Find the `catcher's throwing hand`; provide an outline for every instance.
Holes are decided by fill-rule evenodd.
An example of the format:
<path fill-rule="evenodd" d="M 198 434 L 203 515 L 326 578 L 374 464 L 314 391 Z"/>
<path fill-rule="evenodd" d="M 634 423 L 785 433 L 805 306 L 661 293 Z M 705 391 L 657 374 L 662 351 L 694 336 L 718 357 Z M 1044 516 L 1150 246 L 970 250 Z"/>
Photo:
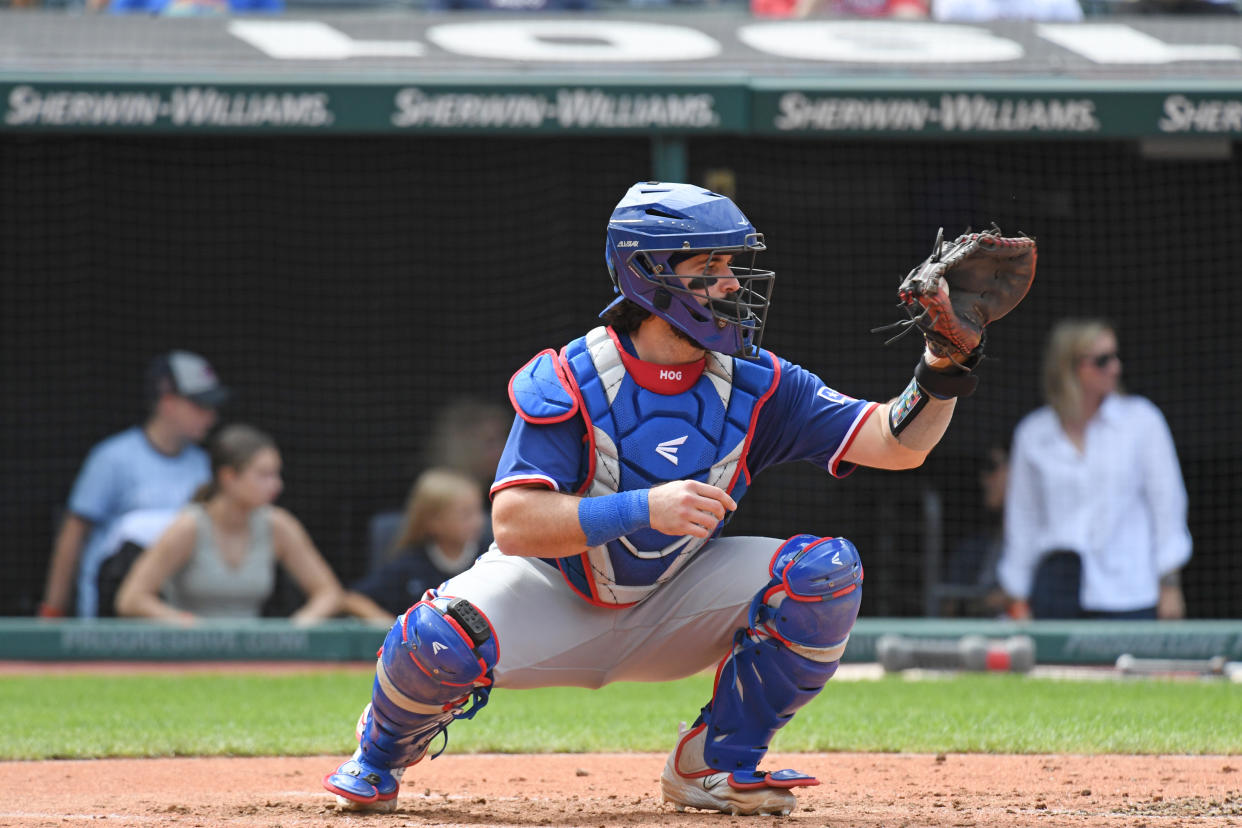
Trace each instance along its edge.
<path fill-rule="evenodd" d="M 736 509 L 737 504 L 728 493 L 716 486 L 692 480 L 671 481 L 650 489 L 648 497 L 650 524 L 653 529 L 671 536 L 689 535 L 708 539 L 727 513 Z"/>
<path fill-rule="evenodd" d="M 898 296 L 911 319 L 896 324 L 905 329 L 915 325 L 923 332 L 932 353 L 967 369 L 973 367 L 981 356 L 986 326 L 1011 311 L 1026 295 L 1034 278 L 1037 256 L 1035 239 L 1025 236 L 1005 237 L 997 226 L 991 230 L 961 235 L 951 242 L 943 242 L 943 227 L 938 235 L 931 256 L 911 271 L 899 286 Z"/>

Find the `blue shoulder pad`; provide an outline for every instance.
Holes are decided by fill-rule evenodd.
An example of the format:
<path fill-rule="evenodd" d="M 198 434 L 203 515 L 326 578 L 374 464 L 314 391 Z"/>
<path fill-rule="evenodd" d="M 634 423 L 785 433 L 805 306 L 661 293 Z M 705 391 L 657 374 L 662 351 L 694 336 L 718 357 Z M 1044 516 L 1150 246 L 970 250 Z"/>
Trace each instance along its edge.
<path fill-rule="evenodd" d="M 770 391 L 778 376 L 775 357 L 770 352 L 760 349 L 757 360 L 733 359 L 733 383 L 748 392 L 757 398 L 762 397 Z"/>
<path fill-rule="evenodd" d="M 563 373 L 558 366 L 557 353 L 551 349 L 545 349 L 514 374 L 509 383 L 509 397 L 516 411 L 526 421 L 535 424 L 549 424 L 565 421 L 578 412 L 578 401 Z"/>

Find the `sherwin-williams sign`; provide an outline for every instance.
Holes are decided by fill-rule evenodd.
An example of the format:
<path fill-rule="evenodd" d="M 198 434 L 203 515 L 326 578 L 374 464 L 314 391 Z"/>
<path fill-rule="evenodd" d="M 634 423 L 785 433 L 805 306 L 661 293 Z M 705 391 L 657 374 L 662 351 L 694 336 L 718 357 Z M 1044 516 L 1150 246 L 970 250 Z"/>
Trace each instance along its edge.
<path fill-rule="evenodd" d="M 322 91 L 262 89 L 226 90 L 211 86 L 131 87 L 35 85 L 21 84 L 6 89 L 2 123 L 7 127 L 70 128 L 318 128 L 331 126 L 335 120 L 327 93 Z"/>
<path fill-rule="evenodd" d="M 651 132 L 748 131 L 746 90 L 740 86 L 715 88 L 560 86 L 518 88 L 419 86 L 278 86 L 234 85 L 21 83 L 0 86 L 0 128 L 52 130 L 325 131 L 379 132 L 394 131 L 556 131 Z"/>
<path fill-rule="evenodd" d="M 720 133 L 825 136 L 1140 137 L 1162 135 L 1242 136 L 1242 93 L 1233 96 L 1166 90 L 1023 90 L 1019 95 L 999 89 L 949 89 L 904 93 L 855 83 L 845 90 L 814 86 L 773 89 L 767 80 L 757 89 L 745 83 L 709 87 L 562 85 L 512 87 L 415 85 L 297 86 L 69 83 L 0 84 L 0 130 L 107 131 L 454 132 Z"/>
<path fill-rule="evenodd" d="M 742 89 L 729 90 L 720 95 L 715 91 L 679 91 L 648 89 L 615 91 L 598 88 L 558 88 L 546 91 L 511 92 L 499 91 L 445 91 L 424 87 L 406 87 L 396 91 L 391 123 L 398 128 L 445 129 L 540 129 L 663 130 L 695 131 L 745 128 Z"/>
<path fill-rule="evenodd" d="M 756 133 L 840 135 L 902 135 L 978 137 L 1142 137 L 1168 135 L 1242 135 L 1242 92 L 1229 98 L 1219 94 L 1154 91 L 1142 87 L 1133 89 L 1053 91 L 1023 89 L 1019 94 L 996 87 L 988 90 L 923 92 L 914 95 L 888 91 L 801 89 L 756 92 L 752 100 L 752 127 Z"/>
<path fill-rule="evenodd" d="M 1091 97 L 986 95 L 977 93 L 945 93 L 917 97 L 897 96 L 822 94 L 788 91 L 762 100 L 756 125 L 761 130 L 772 128 L 779 132 L 922 133 L 935 131 L 961 133 L 979 132 L 990 133 L 1090 133 L 1102 131 L 1095 100 Z M 774 102 L 775 112 L 768 111 Z"/>
<path fill-rule="evenodd" d="M 114 19 L 103 32 L 96 19 L 0 12 L 0 130 L 168 131 L 613 133 L 683 135 L 718 133 L 806 136 L 1044 137 L 1233 136 L 1242 131 L 1242 19 L 1120 18 L 1069 24 L 1013 22 L 964 25 L 888 20 L 758 20 L 743 14 L 587 14 L 568 16 L 402 16 L 400 25 L 367 14 L 335 14 L 329 19 Z"/>

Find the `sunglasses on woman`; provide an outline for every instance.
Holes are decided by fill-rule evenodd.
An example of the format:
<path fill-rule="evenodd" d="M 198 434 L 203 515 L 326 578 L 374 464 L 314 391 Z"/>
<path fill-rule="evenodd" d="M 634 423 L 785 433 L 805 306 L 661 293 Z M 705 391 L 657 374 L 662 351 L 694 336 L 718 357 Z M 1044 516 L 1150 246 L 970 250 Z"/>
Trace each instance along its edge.
<path fill-rule="evenodd" d="M 1083 357 L 1098 369 L 1105 369 L 1113 360 L 1120 361 L 1119 352 L 1113 351 L 1093 356 Z"/>

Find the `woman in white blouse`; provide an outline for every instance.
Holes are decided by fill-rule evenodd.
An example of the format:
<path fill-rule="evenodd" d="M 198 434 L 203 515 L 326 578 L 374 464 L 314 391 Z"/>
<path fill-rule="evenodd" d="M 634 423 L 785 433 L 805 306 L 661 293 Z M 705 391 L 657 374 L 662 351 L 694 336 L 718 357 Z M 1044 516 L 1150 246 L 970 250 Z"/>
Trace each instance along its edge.
<path fill-rule="evenodd" d="M 1162 413 L 1146 398 L 1125 394 L 1120 383 L 1122 367 L 1115 330 L 1104 320 L 1065 320 L 1053 328 L 1045 355 L 1044 392 L 1048 404 L 1027 415 L 1015 429 L 1005 510 L 1004 549 L 998 567 L 999 582 L 1010 599 L 1011 617 L 1182 618 L 1186 612 L 1178 574 L 1191 556 L 1191 537 L 1186 523 L 1187 497 L 1171 434 Z M 1072 585 L 1080 563 L 1080 586 L 1068 612 L 1040 613 L 1052 592 Z"/>

